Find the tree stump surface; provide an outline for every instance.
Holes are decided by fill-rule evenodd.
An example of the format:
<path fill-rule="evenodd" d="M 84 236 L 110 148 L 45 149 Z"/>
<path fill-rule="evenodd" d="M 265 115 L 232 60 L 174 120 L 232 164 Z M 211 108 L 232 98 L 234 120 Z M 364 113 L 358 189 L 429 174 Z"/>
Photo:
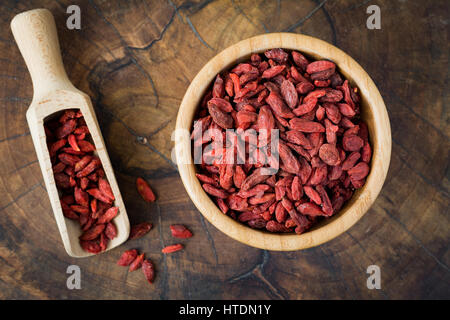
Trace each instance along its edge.
<path fill-rule="evenodd" d="M 449 45 L 448 40 L 448 1 L 331 1 L 308 0 L 258 1 L 221 0 L 213 1 L 118 1 L 93 0 L 89 1 L 21 1 L 7 0 L 2 2 L 0 40 L 0 193 L 0 299 L 429 299 L 450 297 L 449 208 L 450 179 L 449 162 L 450 142 L 448 72 Z M 248 247 L 226 236 L 206 221 L 190 201 L 171 158 L 173 143 L 170 139 L 180 102 L 190 82 L 205 63 L 224 48 L 243 39 L 262 33 L 281 31 L 303 33 L 328 41 L 346 52 L 359 62 L 376 83 L 386 103 L 392 127 L 393 145 L 390 170 L 382 191 L 372 208 L 355 226 L 337 238 L 321 246 L 297 252 L 271 252 Z M 95 257 L 77 259 L 69 257 L 64 250 L 49 202 L 25 117 L 33 92 L 30 77 L 8 26 L 15 13 L 39 7 L 48 8 L 55 16 L 66 71 L 74 85 L 91 96 L 131 222 L 152 221 L 155 228 L 144 238 L 127 242 L 118 248 Z M 123 250 L 137 248 L 153 261 L 156 267 L 155 284 L 148 285 L 140 271 L 131 273 L 115 264 Z M 185 250 L 165 256 L 160 251 L 163 246 L 178 242 L 170 236 L 169 224 L 184 223 L 196 235 L 187 241 Z M 146 204 L 136 191 L 135 180 L 139 176 L 148 179 L 159 199 L 153 204 Z M 67 30 L 67 6 L 77 3 L 81 9 L 81 30 Z M 366 8 L 374 3 L 381 8 L 381 30 L 368 30 Z M 81 270 L 81 290 L 69 290 L 66 285 L 68 265 L 78 265 Z M 381 290 L 369 290 L 366 285 L 369 265 L 378 265 L 381 271 Z"/>

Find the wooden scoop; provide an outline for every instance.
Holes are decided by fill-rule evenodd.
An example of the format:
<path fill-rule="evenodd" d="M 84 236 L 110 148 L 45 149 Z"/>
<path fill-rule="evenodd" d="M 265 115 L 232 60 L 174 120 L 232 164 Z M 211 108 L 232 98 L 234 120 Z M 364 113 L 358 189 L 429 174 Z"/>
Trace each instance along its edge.
<path fill-rule="evenodd" d="M 16 15 L 11 22 L 12 32 L 31 75 L 34 90 L 33 99 L 26 114 L 29 127 L 57 224 L 67 253 L 73 257 L 84 257 L 92 255 L 82 249 L 79 243 L 79 237 L 82 232 L 78 221 L 71 220 L 64 217 L 61 206 L 58 192 L 53 174 L 43 123 L 55 113 L 60 114 L 62 110 L 77 108 L 81 110 L 95 145 L 97 155 L 100 159 L 115 197 L 115 206 L 119 207 L 119 213 L 114 220 L 118 233 L 116 238 L 109 242 L 107 250 L 116 247 L 128 239 L 130 228 L 126 211 L 104 143 L 92 104 L 88 95 L 75 88 L 68 78 L 63 66 L 56 29 L 55 21 L 50 11 L 43 9 L 36 9 Z"/>

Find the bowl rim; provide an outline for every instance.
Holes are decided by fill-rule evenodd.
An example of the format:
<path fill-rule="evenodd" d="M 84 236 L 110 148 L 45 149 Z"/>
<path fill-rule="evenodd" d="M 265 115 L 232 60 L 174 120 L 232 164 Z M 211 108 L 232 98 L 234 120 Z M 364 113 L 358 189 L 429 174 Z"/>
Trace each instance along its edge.
<path fill-rule="evenodd" d="M 391 132 L 389 119 L 385 105 L 380 93 L 372 79 L 356 61 L 342 50 L 322 40 L 306 35 L 290 33 L 270 33 L 256 36 L 242 40 L 221 51 L 206 63 L 193 79 L 186 92 L 180 105 L 177 117 L 175 136 L 175 152 L 180 175 L 184 186 L 193 203 L 204 217 L 217 228 L 230 237 L 240 242 L 256 248 L 277 251 L 289 251 L 305 249 L 322 244 L 333 239 L 349 229 L 366 213 L 375 200 L 381 190 L 388 171 L 391 154 Z M 324 223 L 314 227 L 303 234 L 279 234 L 253 229 L 239 222 L 224 214 L 220 210 L 203 189 L 195 174 L 195 166 L 192 162 L 190 132 L 192 125 L 193 118 L 204 93 L 210 86 L 215 76 L 254 52 L 261 52 L 274 48 L 281 48 L 299 51 L 315 58 L 328 59 L 335 62 L 341 74 L 352 83 L 357 85 L 364 105 L 361 109 L 365 119 L 369 117 L 371 122 L 367 121 L 372 148 L 371 170 L 364 186 L 356 191 L 352 197 L 340 211 Z"/>

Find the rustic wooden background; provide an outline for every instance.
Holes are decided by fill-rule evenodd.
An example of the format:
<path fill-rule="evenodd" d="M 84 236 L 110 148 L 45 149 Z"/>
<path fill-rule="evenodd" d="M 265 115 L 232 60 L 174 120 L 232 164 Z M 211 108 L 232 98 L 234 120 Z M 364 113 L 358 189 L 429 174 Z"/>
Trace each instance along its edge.
<path fill-rule="evenodd" d="M 311 0 L 247 1 L 232 0 L 216 1 L 118 1 L 97 0 L 87 1 L 26 1 L 4 0 L 0 10 L 0 186 L 0 299 L 351 299 L 450 298 L 449 205 L 450 171 L 449 167 L 450 137 L 449 114 L 449 6 L 446 0 L 424 1 Z M 299 252 L 272 252 L 251 248 L 229 238 L 209 224 L 194 207 L 183 187 L 175 166 L 171 161 L 171 136 L 180 102 L 189 83 L 204 64 L 219 51 L 240 40 L 260 33 L 286 31 L 308 34 L 333 43 L 356 59 L 373 78 L 385 99 L 391 122 L 393 138 L 392 160 L 387 180 L 379 197 L 368 213 L 351 229 L 336 239 L 319 247 Z M 19 12 L 38 7 L 50 8 L 56 19 L 65 66 L 71 80 L 92 98 L 131 222 L 152 221 L 156 227 L 145 238 L 131 242 L 100 256 L 83 259 L 70 258 L 64 251 L 50 206 L 25 117 L 32 95 L 32 87 L 29 75 L 11 34 L 9 24 L 13 16 Z M 140 248 L 156 263 L 157 276 L 154 286 L 147 285 L 141 272 L 130 273 L 115 264 L 122 251 L 131 248 Z M 175 222 L 187 224 L 196 235 L 186 243 L 186 250 L 164 257 L 160 252 L 162 247 L 173 242 L 168 227 Z M 158 202 L 148 205 L 141 200 L 133 184 L 137 176 L 148 178 L 158 195 Z M 66 7 L 77 3 L 81 9 L 82 30 L 67 30 L 66 25 Z M 72 264 L 80 266 L 82 274 L 82 290 L 68 290 L 66 268 Z M 382 290 L 368 290 L 366 268 L 374 263 L 381 268 Z M 368 30 L 366 8 L 373 3 L 381 7 L 381 30 Z"/>

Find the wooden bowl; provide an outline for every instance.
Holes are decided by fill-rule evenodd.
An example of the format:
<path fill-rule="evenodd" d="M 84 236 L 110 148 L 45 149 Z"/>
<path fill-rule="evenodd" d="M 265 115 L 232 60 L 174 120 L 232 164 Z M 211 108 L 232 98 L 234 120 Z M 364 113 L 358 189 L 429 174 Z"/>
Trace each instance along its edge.
<path fill-rule="evenodd" d="M 391 133 L 389 119 L 384 102 L 376 86 L 369 76 L 359 64 L 343 51 L 324 41 L 311 37 L 299 34 L 283 33 L 271 33 L 257 36 L 244 40 L 225 49 L 209 61 L 199 72 L 189 86 L 182 101 L 177 117 L 175 139 L 176 154 L 180 176 L 187 191 L 195 205 L 207 220 L 220 230 L 232 238 L 251 246 L 263 249 L 284 251 L 299 250 L 319 245 L 336 237 L 354 225 L 367 211 L 375 200 L 381 189 L 389 167 L 391 150 Z M 217 74 L 250 57 L 251 53 L 260 53 L 273 48 L 281 48 L 300 51 L 315 59 L 328 59 L 336 63 L 338 69 L 349 82 L 359 88 L 361 97 L 361 115 L 368 125 L 373 154 L 371 162 L 371 170 L 363 187 L 355 192 L 353 196 L 340 211 L 329 219 L 325 219 L 304 234 L 275 234 L 265 231 L 255 230 L 223 214 L 202 188 L 200 183 L 195 175 L 196 169 L 193 163 L 191 152 L 191 143 L 189 135 L 196 111 L 204 94 L 211 84 Z"/>

